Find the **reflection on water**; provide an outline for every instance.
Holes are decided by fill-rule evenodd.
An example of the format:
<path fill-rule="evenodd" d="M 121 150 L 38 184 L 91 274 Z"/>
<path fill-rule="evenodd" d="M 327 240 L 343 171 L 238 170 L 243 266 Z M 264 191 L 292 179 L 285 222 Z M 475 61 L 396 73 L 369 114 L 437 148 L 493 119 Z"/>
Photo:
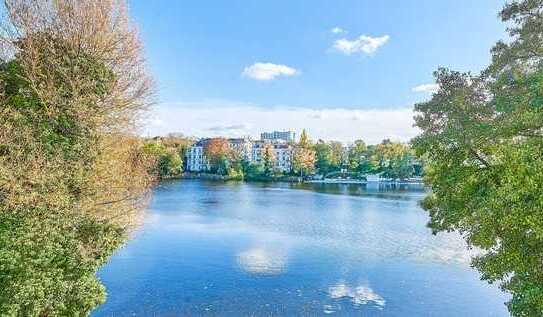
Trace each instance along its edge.
<path fill-rule="evenodd" d="M 284 254 L 282 254 L 276 250 L 265 250 L 267 249 L 257 247 L 242 252 L 238 254 L 238 263 L 242 269 L 249 273 L 258 274 L 280 274 L 284 270 L 286 263 L 286 258 Z"/>
<path fill-rule="evenodd" d="M 350 184 L 318 183 L 300 183 L 288 184 L 290 188 L 309 190 L 322 193 L 348 195 L 362 195 L 383 198 L 409 199 L 409 197 L 404 197 L 401 193 L 406 193 L 423 195 L 426 190 L 423 184 L 419 184 L 415 183 L 411 184 L 404 184 L 371 182 L 366 184 Z"/>
<path fill-rule="evenodd" d="M 330 298 L 335 299 L 343 299 L 347 298 L 355 305 L 361 305 L 372 304 L 376 306 L 380 309 L 384 307 L 386 302 L 385 299 L 378 294 L 373 291 L 370 287 L 361 285 L 354 288 L 350 287 L 343 281 L 329 287 L 328 291 Z"/>
<path fill-rule="evenodd" d="M 417 204 L 425 194 L 423 186 L 410 185 L 371 187 L 362 185 L 320 184 L 259 184 L 207 182 L 193 180 L 164 182 L 156 191 L 144 226 L 133 240 L 115 256 L 99 273 L 109 292 L 108 301 L 95 312 L 94 316 L 163 315 L 320 315 L 325 314 L 383 316 L 466 316 L 470 315 L 507 316 L 503 302 L 508 299 L 497 288 L 480 281 L 478 274 L 468 266 L 472 254 L 466 250 L 465 242 L 457 235 L 452 233 L 433 236 L 426 227 L 427 215 Z"/>

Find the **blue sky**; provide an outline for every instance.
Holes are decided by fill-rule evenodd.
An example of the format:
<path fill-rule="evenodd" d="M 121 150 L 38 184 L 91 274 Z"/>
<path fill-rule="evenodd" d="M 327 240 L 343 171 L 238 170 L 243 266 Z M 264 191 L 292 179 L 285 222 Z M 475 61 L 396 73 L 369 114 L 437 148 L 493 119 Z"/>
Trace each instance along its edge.
<path fill-rule="evenodd" d="M 381 1 L 154 1 L 131 0 L 129 4 L 132 17 L 138 25 L 144 43 L 149 67 L 157 83 L 159 104 L 154 108 L 146 134 L 161 134 L 173 131 L 202 136 L 222 133 L 226 135 L 257 135 L 258 129 L 271 128 L 300 130 L 305 127 L 317 137 L 347 141 L 360 137 L 372 138 L 389 137 L 406 140 L 416 134 L 410 121 L 412 104 L 429 97 L 430 86 L 415 88 L 433 82 L 432 73 L 439 65 L 455 69 L 478 71 L 488 64 L 490 57 L 489 50 L 495 41 L 505 37 L 504 26 L 496 16 L 505 1 L 489 0 L 474 1 L 470 0 L 440 1 L 431 0 Z M 379 135 L 384 129 L 374 129 L 367 123 L 386 120 L 391 111 L 400 111 L 407 117 L 401 129 L 389 135 Z M 287 124 L 279 115 L 295 116 Z M 363 129 L 352 120 L 367 124 Z M 201 123 L 204 114 L 213 116 Z M 255 112 L 250 118 L 244 114 Z"/>

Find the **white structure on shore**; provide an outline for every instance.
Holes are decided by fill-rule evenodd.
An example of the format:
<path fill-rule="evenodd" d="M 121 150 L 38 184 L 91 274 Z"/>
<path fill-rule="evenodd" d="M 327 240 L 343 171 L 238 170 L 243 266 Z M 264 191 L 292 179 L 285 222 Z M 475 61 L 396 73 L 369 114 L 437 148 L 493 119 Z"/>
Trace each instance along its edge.
<path fill-rule="evenodd" d="M 264 152 L 267 150 L 272 152 L 274 167 L 281 172 L 289 172 L 292 168 L 292 161 L 293 147 L 284 140 L 280 139 L 276 139 L 272 140 L 268 139 L 253 141 L 247 138 L 231 138 L 227 140 L 231 149 L 237 154 L 239 158 L 250 163 L 263 164 Z M 205 146 L 212 139 L 201 139 L 190 147 L 186 153 L 186 170 L 190 172 L 196 172 L 209 171 L 211 167 L 208 160 L 205 156 Z M 293 137 L 293 132 L 291 132 Z"/>
<path fill-rule="evenodd" d="M 382 180 L 381 175 L 379 174 L 367 174 L 366 177 L 366 181 L 369 182 L 381 182 Z"/>

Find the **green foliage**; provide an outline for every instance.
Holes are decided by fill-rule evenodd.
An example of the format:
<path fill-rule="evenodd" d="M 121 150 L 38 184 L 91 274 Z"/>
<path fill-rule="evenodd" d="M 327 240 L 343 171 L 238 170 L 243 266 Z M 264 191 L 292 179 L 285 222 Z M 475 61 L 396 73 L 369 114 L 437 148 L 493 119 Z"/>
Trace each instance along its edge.
<path fill-rule="evenodd" d="M 97 153 L 92 148 L 96 141 L 88 122 L 83 122 L 74 114 L 67 111 L 53 112 L 44 105 L 24 80 L 22 70 L 16 59 L 0 66 L 0 75 L 5 96 L 1 124 L 12 129 L 22 137 L 29 136 L 32 140 L 18 139 L 19 143 L 2 144 L 4 150 L 0 162 L 3 167 L 11 166 L 13 173 L 21 172 L 32 183 L 29 201 L 19 198 L 25 192 L 17 193 L 16 189 L 5 189 L 10 198 L 17 201 L 17 205 L 10 205 L 5 197 L 0 197 L 0 303 L 0 310 L 3 315 L 23 316 L 52 315 L 86 315 L 97 305 L 105 301 L 105 289 L 95 277 L 96 270 L 124 240 L 125 234 L 121 228 L 111 224 L 99 222 L 95 219 L 77 211 L 81 195 L 86 189 L 91 170 L 90 164 Z M 33 166 L 26 166 L 20 172 L 16 166 L 19 160 L 35 160 L 34 155 L 40 156 L 49 170 L 33 170 Z M 111 75 L 102 71 L 93 72 L 96 82 L 111 79 Z M 102 88 L 98 88 L 93 93 L 102 93 Z M 80 56 L 78 63 L 85 63 Z"/>
<path fill-rule="evenodd" d="M 175 152 L 169 152 L 160 156 L 158 163 L 158 168 L 160 177 L 164 178 L 165 177 L 169 177 L 178 176 L 182 174 L 183 168 L 183 162 L 179 154 Z"/>
<path fill-rule="evenodd" d="M 236 180 L 240 181 L 245 179 L 246 175 L 246 169 L 248 164 L 249 163 L 243 160 L 236 160 L 231 162 L 228 168 L 227 172 L 227 176 L 229 180 Z"/>
<path fill-rule="evenodd" d="M 318 173 L 325 175 L 332 172 L 339 171 L 343 166 L 343 147 L 341 143 L 336 141 L 328 142 L 319 141 L 314 145 L 315 155 L 315 168 Z"/>
<path fill-rule="evenodd" d="M 361 175 L 368 174 L 377 173 L 381 174 L 385 177 L 395 179 L 405 179 L 414 176 L 420 176 L 422 173 L 422 164 L 414 159 L 414 154 L 408 145 L 391 142 L 385 139 L 381 144 L 368 146 L 361 140 L 357 140 L 345 155 L 341 143 L 337 142 L 332 142 L 326 143 L 322 141 L 317 142 L 314 146 L 316 154 L 316 161 L 315 166 L 318 174 L 325 175 L 345 169 L 351 173 L 356 173 Z"/>
<path fill-rule="evenodd" d="M 1 214 L 0 221 L 0 282 L 2 289 L 0 293 L 0 310 L 3 316 L 36 316 L 40 315 L 76 316 L 87 315 L 95 307 L 105 301 L 105 289 L 95 277 L 95 273 L 113 251 L 124 241 L 125 235 L 123 230 L 116 226 L 100 223 L 93 219 L 85 216 L 62 211 L 47 209 L 30 211 L 41 215 L 37 218 L 27 214 L 30 210 L 26 210 L 21 213 L 7 212 Z"/>
<path fill-rule="evenodd" d="M 206 143 L 204 147 L 204 151 L 205 155 L 209 162 L 210 166 L 210 170 L 214 173 L 221 175 L 227 175 L 231 164 L 234 159 L 234 151 L 230 146 L 228 140 L 224 138 L 212 138 Z"/>
<path fill-rule="evenodd" d="M 311 141 L 305 129 L 304 129 L 301 134 L 299 143 L 294 146 L 292 154 L 292 172 L 299 174 L 302 179 L 306 175 L 312 174 L 315 170 L 316 157 L 316 153 Z"/>
<path fill-rule="evenodd" d="M 265 174 L 265 170 L 263 165 L 261 164 L 253 163 L 249 163 L 244 165 L 244 172 L 245 178 L 246 180 L 255 181 L 269 180 L 269 179 Z"/>
<path fill-rule="evenodd" d="M 316 159 L 315 163 L 315 167 L 318 173 L 324 175 L 337 170 L 337 166 L 333 166 L 331 155 L 332 157 L 331 149 L 330 145 L 324 142 L 319 141 L 314 145 Z"/>
<path fill-rule="evenodd" d="M 244 180 L 245 177 L 244 174 L 243 170 L 238 168 L 233 167 L 229 167 L 231 168 L 228 168 L 227 175 L 229 180 L 237 180 L 239 181 Z"/>
<path fill-rule="evenodd" d="M 513 295 L 507 306 L 513 316 L 543 316 L 543 102 L 543 0 L 527 0 L 507 4 L 501 14 L 503 20 L 511 23 L 510 32 L 514 39 L 509 43 L 498 42 L 493 49 L 493 63 L 479 76 L 439 68 L 435 75 L 440 88 L 430 101 L 416 105 L 416 123 L 423 133 L 413 141 L 416 152 L 427 163 L 426 180 L 432 187 L 432 193 L 423 201 L 423 207 L 430 212 L 430 226 L 434 232 L 457 230 L 465 236 L 469 244 L 484 249 L 484 253 L 474 259 L 473 264 L 487 281 L 500 283 L 502 288 Z"/>
<path fill-rule="evenodd" d="M 391 142 L 385 139 L 382 143 L 372 148 L 370 159 L 371 160 L 370 171 L 377 173 L 382 173 L 384 177 L 395 179 L 405 179 L 415 175 L 414 163 L 414 156 L 410 148 L 404 144 Z"/>
<path fill-rule="evenodd" d="M 284 179 L 285 174 L 279 171 L 272 167 L 266 168 L 265 164 L 261 163 L 253 163 L 246 161 L 241 162 L 232 164 L 231 170 L 232 172 L 228 174 L 228 179 L 233 180 L 260 181 L 274 181 Z"/>
<path fill-rule="evenodd" d="M 111 20 L 124 17 L 117 4 L 56 1 L 12 1 L 4 3 L 11 8 L 0 24 L 11 31 L 2 33 L 0 37 L 5 49 L 14 52 L 8 61 L 0 59 L 0 316 L 86 316 L 99 304 L 105 301 L 105 288 L 95 276 L 97 270 L 126 239 L 132 218 L 141 206 L 150 183 L 145 157 L 141 153 L 141 145 L 130 132 L 139 111 L 146 105 L 147 81 L 142 70 L 134 35 L 126 30 L 126 26 Z M 101 27 L 101 32 L 88 32 L 91 26 Z M 17 38 L 10 38 L 8 33 L 17 34 Z"/>
<path fill-rule="evenodd" d="M 268 145 L 263 148 L 262 158 L 264 173 L 265 176 L 270 178 L 274 176 L 275 172 L 275 158 L 272 145 Z"/>
<path fill-rule="evenodd" d="M 154 172 L 161 178 L 166 178 L 180 176 L 183 171 L 183 162 L 180 154 L 180 150 L 175 147 L 168 147 L 161 142 L 151 141 L 146 143 L 144 147 L 144 152 L 154 157 L 156 164 L 155 162 Z"/>
<path fill-rule="evenodd" d="M 347 161 L 348 168 L 352 171 L 365 172 L 369 171 L 369 164 L 368 166 L 369 161 L 367 157 L 368 153 L 368 148 L 363 140 L 356 140 L 351 148 L 348 153 Z"/>
<path fill-rule="evenodd" d="M 308 148 L 311 146 L 311 141 L 310 143 L 309 137 L 305 129 L 304 128 L 301 134 L 300 139 L 300 140 L 298 144 L 299 147 L 307 149 Z"/>

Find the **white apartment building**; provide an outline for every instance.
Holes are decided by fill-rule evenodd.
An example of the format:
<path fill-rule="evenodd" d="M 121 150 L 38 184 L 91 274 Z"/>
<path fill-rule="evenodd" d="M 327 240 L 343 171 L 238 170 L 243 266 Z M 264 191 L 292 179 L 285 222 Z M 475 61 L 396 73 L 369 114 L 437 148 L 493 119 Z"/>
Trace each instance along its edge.
<path fill-rule="evenodd" d="M 199 141 L 194 144 L 187 150 L 186 155 L 186 166 L 187 170 L 193 172 L 197 172 L 209 170 L 210 166 L 208 161 L 204 154 L 204 148 L 205 144 L 210 139 L 204 139 Z"/>
<path fill-rule="evenodd" d="M 250 160 L 252 155 L 252 143 L 250 139 L 248 138 L 230 138 L 228 140 L 231 148 L 241 159 L 246 160 Z"/>
<path fill-rule="evenodd" d="M 275 168 L 283 172 L 289 172 L 292 168 L 292 159 L 293 149 L 290 145 L 283 142 L 273 142 L 265 140 L 255 141 L 252 144 L 252 157 L 251 162 L 258 163 L 263 163 L 263 155 L 266 147 L 271 146 L 273 151 L 274 161 Z"/>
<path fill-rule="evenodd" d="M 289 172 L 292 168 L 292 158 L 293 150 L 292 146 L 284 142 L 267 140 L 253 141 L 247 138 L 234 138 L 228 140 L 231 148 L 238 154 L 241 159 L 254 163 L 262 163 L 264 150 L 266 146 L 271 146 L 273 152 L 275 168 L 283 172 Z M 194 172 L 208 171 L 211 168 L 209 162 L 205 156 L 204 151 L 205 144 L 211 139 L 202 139 L 188 149 L 186 155 L 186 167 L 187 171 Z"/>

